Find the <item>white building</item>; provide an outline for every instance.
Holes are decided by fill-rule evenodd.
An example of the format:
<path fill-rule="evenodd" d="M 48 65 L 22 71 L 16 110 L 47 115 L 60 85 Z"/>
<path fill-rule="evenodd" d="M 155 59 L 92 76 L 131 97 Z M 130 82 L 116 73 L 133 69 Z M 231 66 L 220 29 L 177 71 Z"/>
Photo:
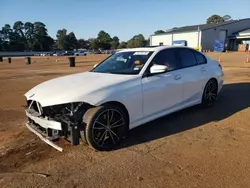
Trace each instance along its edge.
<path fill-rule="evenodd" d="M 220 43 L 224 44 L 223 48 L 229 50 L 238 50 L 238 44 L 246 43 L 250 42 L 250 18 L 246 18 L 248 19 L 232 20 L 228 21 L 221 24 L 207 24 L 188 26 L 175 28 L 168 30 L 163 34 L 153 35 L 150 36 L 150 46 L 165 45 L 177 45 L 184 42 L 186 46 L 192 47 L 196 49 L 209 50 L 214 51 L 215 40 L 220 41 Z"/>

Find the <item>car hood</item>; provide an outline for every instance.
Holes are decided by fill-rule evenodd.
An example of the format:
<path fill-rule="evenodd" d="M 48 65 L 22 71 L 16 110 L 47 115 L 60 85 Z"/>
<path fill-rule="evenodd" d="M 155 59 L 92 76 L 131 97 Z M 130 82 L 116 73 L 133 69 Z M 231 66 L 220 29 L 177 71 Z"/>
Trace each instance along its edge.
<path fill-rule="evenodd" d="M 99 90 L 103 90 L 107 87 L 113 86 L 127 81 L 133 79 L 136 75 L 123 75 L 102 73 L 92 72 L 82 72 L 84 73 L 79 73 L 60 77 L 50 80 L 44 82 L 36 86 L 27 92 L 24 96 L 29 100 L 34 100 L 39 102 L 43 106 L 48 106 L 65 103 L 82 101 L 83 102 L 89 102 L 87 96 L 93 94 L 91 93 L 96 92 Z M 84 101 L 81 99 L 84 98 Z M 86 98 L 83 97 L 86 96 Z M 99 96 L 102 97 L 104 96 Z"/>

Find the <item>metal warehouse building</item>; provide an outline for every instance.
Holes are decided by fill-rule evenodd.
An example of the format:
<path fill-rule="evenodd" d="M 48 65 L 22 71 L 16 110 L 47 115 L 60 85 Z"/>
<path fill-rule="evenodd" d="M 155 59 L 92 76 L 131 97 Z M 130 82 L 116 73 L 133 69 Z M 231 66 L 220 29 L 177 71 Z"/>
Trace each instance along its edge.
<path fill-rule="evenodd" d="M 221 24 L 207 24 L 179 27 L 168 30 L 164 33 L 156 35 L 150 35 L 150 46 L 159 45 L 185 45 L 196 49 L 203 50 L 210 50 L 214 52 L 215 44 L 219 42 L 222 46 L 223 50 L 229 50 L 236 51 L 239 44 L 250 44 L 250 18 L 246 18 L 248 19 L 232 20 L 228 21 Z"/>

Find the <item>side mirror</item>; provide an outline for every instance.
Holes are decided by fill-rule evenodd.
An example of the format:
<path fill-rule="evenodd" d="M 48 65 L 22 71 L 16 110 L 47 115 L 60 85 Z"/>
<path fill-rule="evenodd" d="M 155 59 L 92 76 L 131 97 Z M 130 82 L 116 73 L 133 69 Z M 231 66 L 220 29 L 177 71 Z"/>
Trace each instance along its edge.
<path fill-rule="evenodd" d="M 164 65 L 158 65 L 157 64 L 153 65 L 150 69 L 150 73 L 152 74 L 157 73 L 162 73 L 167 71 L 168 70 L 168 66 Z"/>
<path fill-rule="evenodd" d="M 95 64 L 93 67 L 95 68 L 98 64 Z"/>

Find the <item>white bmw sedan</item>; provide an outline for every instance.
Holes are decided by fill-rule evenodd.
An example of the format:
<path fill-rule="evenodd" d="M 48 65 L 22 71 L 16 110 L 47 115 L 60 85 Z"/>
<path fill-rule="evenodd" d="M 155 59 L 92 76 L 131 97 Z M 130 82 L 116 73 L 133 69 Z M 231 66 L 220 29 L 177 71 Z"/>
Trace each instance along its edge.
<path fill-rule="evenodd" d="M 81 138 L 95 150 L 107 150 L 114 149 L 124 137 L 127 131 L 144 124 L 155 119 L 188 107 L 199 104 L 208 107 L 214 104 L 223 84 L 223 72 L 220 64 L 216 61 L 211 59 L 204 54 L 191 48 L 186 47 L 168 46 L 160 46 L 156 47 L 149 47 L 129 49 L 122 50 L 112 55 L 97 65 L 90 71 L 64 76 L 47 81 L 36 86 L 26 93 L 27 103 L 25 111 L 28 118 L 27 127 L 34 133 L 47 143 L 61 151 L 63 150 L 53 140 L 61 138 L 68 140 L 74 145 L 78 145 Z"/>

